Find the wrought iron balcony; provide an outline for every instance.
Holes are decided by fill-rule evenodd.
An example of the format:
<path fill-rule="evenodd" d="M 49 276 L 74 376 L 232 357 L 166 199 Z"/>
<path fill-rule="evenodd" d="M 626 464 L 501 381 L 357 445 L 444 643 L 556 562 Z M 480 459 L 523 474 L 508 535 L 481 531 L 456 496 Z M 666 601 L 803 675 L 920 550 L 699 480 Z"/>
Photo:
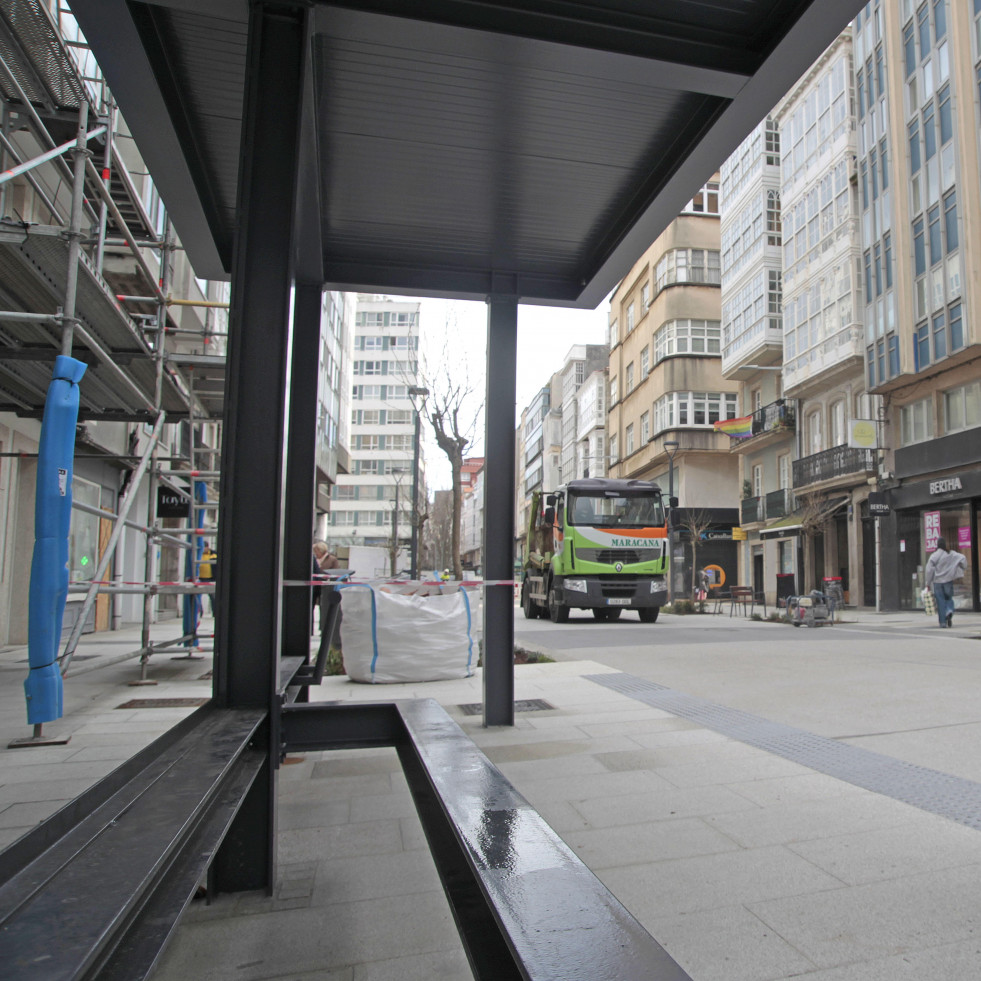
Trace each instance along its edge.
<path fill-rule="evenodd" d="M 786 516 L 792 513 L 795 505 L 793 493 L 790 489 L 783 488 L 766 494 L 764 500 L 765 517 L 769 520 Z"/>
<path fill-rule="evenodd" d="M 781 399 L 760 408 L 753 413 L 752 432 L 754 436 L 770 432 L 781 431 L 794 432 L 796 425 L 796 400 L 786 399 Z"/>
<path fill-rule="evenodd" d="M 767 493 L 761 497 L 744 498 L 740 503 L 740 518 L 741 524 L 750 524 L 787 516 L 793 512 L 795 504 L 793 492 L 788 489 L 781 489 Z"/>
<path fill-rule="evenodd" d="M 742 525 L 756 523 L 764 520 L 763 498 L 759 497 L 744 498 L 740 503 L 740 521 Z"/>
<path fill-rule="evenodd" d="M 793 487 L 798 488 L 819 482 L 853 474 L 872 473 L 876 472 L 876 450 L 853 448 L 846 445 L 840 445 L 793 462 Z"/>

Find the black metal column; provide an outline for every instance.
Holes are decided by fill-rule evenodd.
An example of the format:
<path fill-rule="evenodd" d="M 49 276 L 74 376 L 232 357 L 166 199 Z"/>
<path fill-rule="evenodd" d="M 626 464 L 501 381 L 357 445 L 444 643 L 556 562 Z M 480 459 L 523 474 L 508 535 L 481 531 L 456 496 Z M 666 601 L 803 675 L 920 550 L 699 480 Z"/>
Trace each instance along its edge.
<path fill-rule="evenodd" d="M 484 575 L 485 580 L 512 580 L 514 574 L 515 436 L 517 301 L 515 297 L 492 296 L 488 303 L 485 421 Z M 514 724 L 514 672 L 513 668 L 514 614 L 513 586 L 503 585 L 485 587 L 483 635 L 484 640 L 483 663 L 484 726 Z"/>
<path fill-rule="evenodd" d="M 282 500 L 287 363 L 295 206 L 308 6 L 299 3 L 253 2 L 251 2 L 238 195 L 238 226 L 234 255 L 228 355 L 228 373 L 222 449 L 221 508 L 218 545 L 221 599 L 217 606 L 214 694 L 218 703 L 230 707 L 263 707 L 271 711 L 275 703 L 280 652 Z M 214 866 L 217 889 L 271 889 L 275 881 L 275 802 L 277 745 L 268 745 L 269 760 L 230 831 Z"/>
<path fill-rule="evenodd" d="M 284 499 L 285 520 L 283 549 L 284 577 L 288 580 L 309 580 L 312 568 L 311 549 L 315 507 L 316 479 L 316 438 L 322 286 L 297 284 L 294 298 L 287 441 L 286 487 Z M 283 592 L 283 655 L 308 657 L 310 649 L 311 593 L 310 588 L 288 587 Z"/>

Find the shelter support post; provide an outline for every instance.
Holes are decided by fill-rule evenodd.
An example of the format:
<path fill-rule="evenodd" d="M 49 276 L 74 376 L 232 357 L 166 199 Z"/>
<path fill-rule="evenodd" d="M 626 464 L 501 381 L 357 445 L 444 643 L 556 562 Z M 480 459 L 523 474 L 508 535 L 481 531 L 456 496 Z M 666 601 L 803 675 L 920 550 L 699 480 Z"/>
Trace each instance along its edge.
<path fill-rule="evenodd" d="M 312 567 L 311 551 L 316 481 L 316 439 L 320 330 L 322 302 L 322 291 L 320 285 L 296 285 L 294 298 L 287 447 L 286 490 L 284 501 L 284 575 L 287 580 L 309 580 Z M 310 649 L 311 589 L 294 587 L 283 590 L 283 657 L 299 656 L 308 661 Z"/>
<path fill-rule="evenodd" d="M 213 885 L 219 890 L 271 889 L 275 881 L 276 769 L 279 748 L 275 737 L 281 625 L 284 440 L 295 208 L 309 5 L 254 1 L 250 7 L 237 210 L 239 221 L 234 250 L 220 496 L 214 685 L 215 701 L 229 708 L 262 707 L 270 713 L 271 729 L 267 761 L 225 840 L 214 867 Z"/>
<path fill-rule="evenodd" d="M 488 303 L 485 421 L 484 579 L 509 583 L 514 574 L 515 446 L 516 355 L 517 351 L 517 297 L 492 296 Z M 514 607 L 513 588 L 509 585 L 492 585 L 485 588 L 483 629 L 484 647 L 483 699 L 484 725 L 514 725 L 514 671 L 513 667 Z"/>

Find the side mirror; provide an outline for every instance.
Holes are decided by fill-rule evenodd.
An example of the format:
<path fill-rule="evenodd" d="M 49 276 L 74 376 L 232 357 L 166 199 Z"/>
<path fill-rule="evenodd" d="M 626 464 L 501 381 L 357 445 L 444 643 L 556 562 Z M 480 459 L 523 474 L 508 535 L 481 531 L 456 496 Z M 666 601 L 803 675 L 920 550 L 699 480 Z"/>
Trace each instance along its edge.
<path fill-rule="evenodd" d="M 679 508 L 679 501 L 677 497 L 671 497 L 669 500 L 669 508 Z"/>
<path fill-rule="evenodd" d="M 556 504 L 557 498 L 555 494 L 550 494 L 546 496 L 545 502 L 548 507 L 554 507 Z"/>
<path fill-rule="evenodd" d="M 552 506 L 545 508 L 544 515 L 544 523 L 546 526 L 550 526 L 554 524 L 555 516 L 555 508 Z"/>

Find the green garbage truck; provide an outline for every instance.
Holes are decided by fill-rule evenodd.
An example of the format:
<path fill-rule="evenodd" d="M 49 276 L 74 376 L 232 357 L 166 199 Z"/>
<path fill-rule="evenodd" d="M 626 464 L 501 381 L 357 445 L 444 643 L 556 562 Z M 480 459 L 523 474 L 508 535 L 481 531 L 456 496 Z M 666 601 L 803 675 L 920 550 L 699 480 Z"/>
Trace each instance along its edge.
<path fill-rule="evenodd" d="M 643 623 L 654 623 L 667 599 L 668 545 L 665 508 L 659 486 L 649 481 L 596 478 L 572 479 L 550 492 L 533 492 L 527 537 L 528 556 L 522 571 L 521 602 L 525 618 L 549 617 L 555 624 L 567 622 L 572 609 L 589 609 L 597 620 L 617 620 L 624 610 L 635 610 Z"/>

